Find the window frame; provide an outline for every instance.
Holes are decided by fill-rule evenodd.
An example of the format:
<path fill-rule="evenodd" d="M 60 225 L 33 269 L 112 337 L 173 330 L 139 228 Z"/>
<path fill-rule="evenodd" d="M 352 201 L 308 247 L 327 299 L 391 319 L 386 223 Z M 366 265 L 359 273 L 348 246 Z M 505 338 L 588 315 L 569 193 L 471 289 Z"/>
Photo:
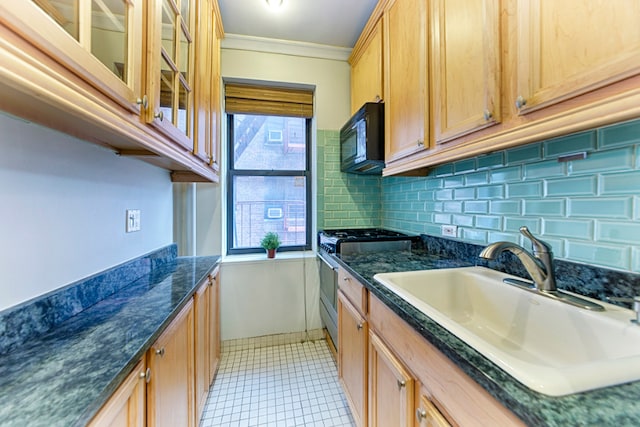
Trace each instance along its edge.
<path fill-rule="evenodd" d="M 285 177 L 300 176 L 305 178 L 305 235 L 306 245 L 281 245 L 277 250 L 281 252 L 292 251 L 302 251 L 311 250 L 312 246 L 311 238 L 312 234 L 312 169 L 312 118 L 303 117 L 305 129 L 305 170 L 281 170 L 235 169 L 234 148 L 234 117 L 236 113 L 227 113 L 227 152 L 228 156 L 227 181 L 227 201 L 226 205 L 227 227 L 226 249 L 227 255 L 261 253 L 265 251 L 261 246 L 246 248 L 234 248 L 235 207 L 234 202 L 234 178 L 238 176 L 279 177 Z M 284 117 L 281 115 L 266 115 L 270 117 Z M 237 113 L 249 115 L 249 113 Z"/>

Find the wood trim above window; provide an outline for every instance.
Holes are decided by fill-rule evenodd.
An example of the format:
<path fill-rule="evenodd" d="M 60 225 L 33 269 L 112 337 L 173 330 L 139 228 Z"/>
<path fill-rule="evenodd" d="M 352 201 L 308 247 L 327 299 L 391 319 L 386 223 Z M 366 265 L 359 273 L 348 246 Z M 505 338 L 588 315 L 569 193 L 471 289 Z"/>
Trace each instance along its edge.
<path fill-rule="evenodd" d="M 313 92 L 310 90 L 239 84 L 233 83 L 227 83 L 225 86 L 225 109 L 227 113 L 234 114 L 259 114 L 309 118 L 313 118 Z"/>

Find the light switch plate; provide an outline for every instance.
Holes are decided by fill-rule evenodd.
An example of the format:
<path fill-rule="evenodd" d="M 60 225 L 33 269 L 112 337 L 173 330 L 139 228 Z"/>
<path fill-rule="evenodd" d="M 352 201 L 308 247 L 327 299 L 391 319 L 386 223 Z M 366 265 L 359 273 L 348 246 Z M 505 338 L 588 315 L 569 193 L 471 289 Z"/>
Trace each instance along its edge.
<path fill-rule="evenodd" d="M 128 233 L 138 231 L 140 231 L 141 227 L 141 220 L 140 222 L 141 213 L 139 209 L 130 209 L 126 211 L 126 232 Z"/>

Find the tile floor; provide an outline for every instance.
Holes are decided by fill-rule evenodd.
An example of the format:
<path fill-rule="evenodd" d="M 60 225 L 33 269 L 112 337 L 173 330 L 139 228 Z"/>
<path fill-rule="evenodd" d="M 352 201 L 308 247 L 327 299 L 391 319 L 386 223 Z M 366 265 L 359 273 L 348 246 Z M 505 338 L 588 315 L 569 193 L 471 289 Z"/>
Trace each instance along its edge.
<path fill-rule="evenodd" d="M 263 426 L 276 427 L 300 426 L 323 427 L 353 427 L 354 423 L 337 377 L 337 368 L 326 341 L 319 339 L 314 341 L 299 342 L 258 348 L 245 348 L 234 346 L 223 346 L 219 371 L 213 385 L 199 427 Z"/>

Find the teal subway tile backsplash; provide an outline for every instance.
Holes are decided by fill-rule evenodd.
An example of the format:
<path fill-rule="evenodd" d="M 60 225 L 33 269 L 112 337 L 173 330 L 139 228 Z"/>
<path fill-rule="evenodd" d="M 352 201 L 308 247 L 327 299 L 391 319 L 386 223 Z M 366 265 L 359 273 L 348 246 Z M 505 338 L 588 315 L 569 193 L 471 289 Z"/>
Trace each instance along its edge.
<path fill-rule="evenodd" d="M 533 161 L 540 160 L 542 156 L 542 148 L 541 144 L 535 143 L 533 144 L 529 144 L 522 147 L 515 148 L 507 151 L 506 154 L 506 160 L 507 164 L 521 163 Z"/>
<path fill-rule="evenodd" d="M 632 219 L 633 209 L 633 198 L 629 197 L 622 197 L 618 198 L 608 197 L 600 197 L 598 198 L 573 198 L 568 200 L 568 216 L 577 218 L 582 217 L 590 218 L 590 217 L 618 219 L 619 218 Z"/>
<path fill-rule="evenodd" d="M 589 152 L 596 148 L 596 131 L 589 131 L 557 138 L 544 142 L 544 149 L 545 157 L 556 157 L 584 151 Z"/>
<path fill-rule="evenodd" d="M 630 257 L 631 248 L 627 246 L 622 246 L 606 245 L 601 243 L 595 244 L 591 242 L 581 242 L 568 240 L 566 244 L 566 252 L 567 258 L 588 263 L 593 264 L 627 270 L 630 268 Z"/>
<path fill-rule="evenodd" d="M 631 122 L 605 127 L 598 129 L 598 146 L 601 148 L 607 148 L 621 145 L 640 144 L 640 121 L 633 121 Z"/>
<path fill-rule="evenodd" d="M 600 193 L 604 195 L 613 194 L 636 194 L 640 193 L 640 170 L 638 171 L 625 173 L 611 174 L 603 174 L 600 178 Z"/>
<path fill-rule="evenodd" d="M 318 166 L 316 170 L 318 174 L 317 187 L 317 221 L 319 229 L 330 228 L 352 228 L 381 227 L 382 196 L 380 176 L 369 176 L 349 174 L 340 172 L 339 137 L 339 131 L 327 130 L 318 130 L 316 134 Z"/>
<path fill-rule="evenodd" d="M 589 173 L 596 173 L 602 171 L 615 171 L 630 170 L 633 166 L 633 147 L 627 147 L 618 149 L 602 151 L 588 154 L 586 159 L 569 162 L 570 175 Z"/>
<path fill-rule="evenodd" d="M 517 242 L 529 248 L 529 243 L 517 230 L 523 225 L 552 245 L 557 258 L 632 271 L 640 273 L 640 119 L 594 130 L 552 139 L 438 166 L 430 171 L 426 177 L 386 177 L 343 174 L 339 170 L 339 132 L 327 130 L 318 131 L 318 228 L 363 227 L 382 227 L 414 234 L 441 235 L 441 224 L 458 225 L 458 239 L 472 243 L 485 244 L 500 240 Z M 587 159 L 558 163 L 557 157 L 586 150 Z"/>
<path fill-rule="evenodd" d="M 585 177 L 571 178 L 551 179 L 545 181 L 545 192 L 546 196 L 595 196 L 597 189 L 597 178 L 594 176 L 583 176 Z"/>
<path fill-rule="evenodd" d="M 557 258 L 632 271 L 640 273 L 640 119 L 575 134 L 537 142 L 527 145 L 438 166 L 425 177 L 394 177 L 381 179 L 382 201 L 381 226 L 396 230 L 441 235 L 441 224 L 458 225 L 458 238 L 464 241 L 483 244 L 503 240 L 529 244 L 517 231 L 522 224 L 551 244 Z M 414 192 L 423 204 L 414 204 L 408 208 L 419 212 L 412 221 L 394 199 L 415 200 Z M 558 162 L 558 157 L 581 151 L 587 151 L 587 159 Z"/>

